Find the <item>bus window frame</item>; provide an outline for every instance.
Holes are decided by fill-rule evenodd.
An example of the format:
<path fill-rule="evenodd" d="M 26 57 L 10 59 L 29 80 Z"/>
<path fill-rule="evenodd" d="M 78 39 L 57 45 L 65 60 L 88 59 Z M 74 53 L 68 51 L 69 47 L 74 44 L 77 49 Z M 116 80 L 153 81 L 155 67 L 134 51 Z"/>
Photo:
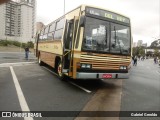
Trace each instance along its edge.
<path fill-rule="evenodd" d="M 48 34 L 49 31 L 49 27 L 51 26 L 46 26 L 44 30 L 44 34 Z"/>
<path fill-rule="evenodd" d="M 50 24 L 49 27 L 49 32 L 48 30 L 49 33 L 55 31 L 56 26 L 56 22 L 54 22 Z M 51 27 L 52 25 L 53 27 L 53 28 Z M 52 30 L 50 29 L 52 28 Z"/>
<path fill-rule="evenodd" d="M 61 18 L 57 21 L 56 20 L 56 24 L 55 31 L 62 29 L 64 29 L 65 22 L 65 18 L 63 17 Z M 62 21 L 63 23 L 64 24 L 61 23 Z"/>
<path fill-rule="evenodd" d="M 86 13 L 85 12 L 85 17 L 90 17 L 95 19 L 102 20 L 109 22 L 110 25 L 112 23 L 122 25 L 129 27 L 130 33 L 130 50 L 131 48 L 131 41 L 132 43 L 131 36 L 131 23 L 130 22 L 128 23 L 121 22 L 116 20 L 109 19 L 104 17 L 94 15 Z M 131 54 L 131 49 L 129 54 L 114 53 L 111 53 L 110 50 L 110 43 L 109 46 L 109 52 L 104 52 L 98 51 L 98 52 L 91 50 L 83 50 L 82 47 L 83 42 L 84 38 L 85 30 L 83 32 L 82 42 L 81 47 L 81 51 L 84 52 L 89 52 L 100 53 L 104 54 L 102 53 L 106 54 L 121 55 L 130 56 Z M 111 35 L 109 35 L 109 44 L 111 41 L 111 37 L 110 39 Z M 83 27 L 85 28 L 86 24 L 86 20 Z M 76 47 L 78 48 L 79 44 L 79 41 L 78 44 Z M 81 26 L 79 29 L 80 30 Z M 79 32 L 80 35 L 80 31 Z"/>

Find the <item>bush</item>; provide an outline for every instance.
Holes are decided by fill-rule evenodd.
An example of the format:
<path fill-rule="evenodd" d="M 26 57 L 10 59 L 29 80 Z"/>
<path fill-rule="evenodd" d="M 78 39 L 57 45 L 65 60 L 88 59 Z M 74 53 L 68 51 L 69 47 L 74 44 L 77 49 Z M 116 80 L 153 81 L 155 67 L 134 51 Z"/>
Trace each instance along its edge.
<path fill-rule="evenodd" d="M 25 43 L 22 43 L 22 48 L 26 48 L 24 47 L 28 44 Z"/>
<path fill-rule="evenodd" d="M 17 41 L 13 41 L 13 45 L 19 47 L 21 47 L 21 43 Z"/>
<path fill-rule="evenodd" d="M 34 43 L 32 41 L 28 41 L 30 42 L 27 42 L 27 44 L 29 48 L 33 48 L 34 47 Z"/>
<path fill-rule="evenodd" d="M 23 43 L 16 41 L 2 40 L 0 40 L 0 46 L 4 46 L 13 45 L 19 47 L 25 48 L 25 46 L 29 46 L 27 47 L 32 48 L 34 47 L 34 43 L 32 41 L 26 42 L 28 43 Z"/>
<path fill-rule="evenodd" d="M 8 46 L 8 41 L 4 40 L 1 40 L 0 43 L 1 46 Z"/>

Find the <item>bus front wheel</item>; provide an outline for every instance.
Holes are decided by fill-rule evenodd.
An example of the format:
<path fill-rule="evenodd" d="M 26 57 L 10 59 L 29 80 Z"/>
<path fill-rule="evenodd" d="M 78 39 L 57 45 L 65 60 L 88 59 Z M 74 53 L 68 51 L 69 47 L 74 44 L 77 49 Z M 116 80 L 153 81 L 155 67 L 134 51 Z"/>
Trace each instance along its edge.
<path fill-rule="evenodd" d="M 64 74 L 62 72 L 62 63 L 61 60 L 58 64 L 57 68 L 56 69 L 58 70 L 56 70 L 59 78 L 62 80 L 66 79 L 65 78 Z"/>

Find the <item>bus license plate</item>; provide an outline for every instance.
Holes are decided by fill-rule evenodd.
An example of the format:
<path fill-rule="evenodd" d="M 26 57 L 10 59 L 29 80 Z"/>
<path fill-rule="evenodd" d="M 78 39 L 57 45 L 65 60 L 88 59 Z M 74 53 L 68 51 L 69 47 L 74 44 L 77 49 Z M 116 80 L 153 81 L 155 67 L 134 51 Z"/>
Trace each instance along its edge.
<path fill-rule="evenodd" d="M 112 74 L 104 74 L 103 73 L 102 78 L 112 78 Z"/>

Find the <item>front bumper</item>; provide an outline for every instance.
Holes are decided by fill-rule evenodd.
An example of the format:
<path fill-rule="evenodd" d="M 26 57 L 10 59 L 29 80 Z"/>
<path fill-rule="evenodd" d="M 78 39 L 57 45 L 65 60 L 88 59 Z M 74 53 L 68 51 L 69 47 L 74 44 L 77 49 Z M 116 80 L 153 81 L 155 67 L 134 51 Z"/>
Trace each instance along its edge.
<path fill-rule="evenodd" d="M 78 79 L 105 79 L 101 76 L 103 76 L 103 74 L 111 74 L 112 76 L 111 80 L 112 79 L 125 79 L 129 78 L 129 73 L 91 73 L 77 72 L 76 77 Z"/>

